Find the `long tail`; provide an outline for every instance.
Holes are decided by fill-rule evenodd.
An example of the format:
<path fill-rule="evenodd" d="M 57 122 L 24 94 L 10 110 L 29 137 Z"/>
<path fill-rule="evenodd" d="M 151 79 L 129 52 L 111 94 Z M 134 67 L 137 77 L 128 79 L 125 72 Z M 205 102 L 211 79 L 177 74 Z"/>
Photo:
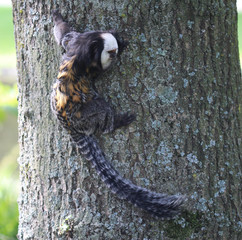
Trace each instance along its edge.
<path fill-rule="evenodd" d="M 111 190 L 121 198 L 129 201 L 135 205 L 141 208 L 146 210 L 152 214 L 159 217 L 164 218 L 171 218 L 179 213 L 179 207 L 184 201 L 186 197 L 179 195 L 171 195 L 171 196 L 164 194 L 153 192 L 141 187 L 134 185 L 132 182 L 121 177 L 119 173 L 117 172 L 106 158 L 95 138 L 91 136 L 81 135 L 77 137 L 72 138 L 76 143 L 80 152 L 86 159 L 91 161 L 94 166 L 104 182 L 109 186 Z"/>

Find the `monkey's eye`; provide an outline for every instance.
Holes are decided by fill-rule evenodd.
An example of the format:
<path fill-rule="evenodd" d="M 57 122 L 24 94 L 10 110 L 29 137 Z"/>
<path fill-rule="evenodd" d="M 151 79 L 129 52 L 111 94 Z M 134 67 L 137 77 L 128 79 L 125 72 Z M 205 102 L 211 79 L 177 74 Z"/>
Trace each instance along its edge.
<path fill-rule="evenodd" d="M 116 54 L 117 50 L 118 49 L 114 49 L 107 52 L 110 54 Z"/>

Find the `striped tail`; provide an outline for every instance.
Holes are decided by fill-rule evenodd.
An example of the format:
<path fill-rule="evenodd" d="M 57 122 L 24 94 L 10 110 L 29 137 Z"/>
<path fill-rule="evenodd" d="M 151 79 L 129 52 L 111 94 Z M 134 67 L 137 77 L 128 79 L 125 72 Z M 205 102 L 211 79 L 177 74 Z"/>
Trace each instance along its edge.
<path fill-rule="evenodd" d="M 117 194 L 121 199 L 125 199 L 137 206 L 148 211 L 149 212 L 154 215 L 161 218 L 171 218 L 179 213 L 179 207 L 184 201 L 186 197 L 179 195 L 171 195 L 171 196 L 164 194 L 153 192 L 141 187 L 134 185 L 132 182 L 121 177 L 119 173 L 117 172 L 106 158 L 104 154 L 96 140 L 93 136 L 79 135 L 78 138 L 73 136 L 73 139 L 77 144 L 80 153 L 88 160 L 90 160 L 101 177 L 103 181 L 109 186 L 113 193 Z"/>

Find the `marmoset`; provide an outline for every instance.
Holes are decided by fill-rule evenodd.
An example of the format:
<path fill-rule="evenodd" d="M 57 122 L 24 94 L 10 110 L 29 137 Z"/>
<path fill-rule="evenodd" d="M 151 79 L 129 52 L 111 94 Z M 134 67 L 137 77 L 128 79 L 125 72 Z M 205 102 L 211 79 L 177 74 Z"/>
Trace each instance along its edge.
<path fill-rule="evenodd" d="M 54 35 L 58 44 L 63 46 L 65 50 L 59 70 L 57 78 L 53 86 L 51 97 L 51 104 L 52 110 L 61 124 L 67 131 L 76 145 L 81 155 L 92 163 L 101 178 L 117 196 L 128 201 L 158 217 L 165 218 L 171 218 L 179 212 L 179 208 L 186 197 L 179 195 L 169 195 L 160 193 L 152 192 L 146 189 L 135 185 L 130 181 L 120 176 L 120 175 L 106 158 L 96 139 L 95 135 L 99 134 L 112 132 L 116 129 L 131 124 L 135 119 L 135 115 L 128 113 L 117 113 L 110 103 L 106 102 L 93 85 L 93 78 L 97 78 L 101 72 L 109 68 L 116 56 L 122 52 L 128 43 L 121 39 L 116 31 L 96 31 L 80 33 L 72 30 L 68 23 L 64 21 L 61 15 L 58 11 L 53 11 L 54 27 Z"/>

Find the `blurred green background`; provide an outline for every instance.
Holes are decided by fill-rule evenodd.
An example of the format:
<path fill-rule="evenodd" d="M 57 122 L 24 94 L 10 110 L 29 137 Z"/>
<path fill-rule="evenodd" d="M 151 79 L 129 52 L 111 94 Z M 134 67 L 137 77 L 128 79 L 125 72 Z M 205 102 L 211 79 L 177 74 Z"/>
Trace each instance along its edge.
<path fill-rule="evenodd" d="M 17 199 L 19 190 L 18 171 L 17 159 L 18 155 L 17 132 L 17 97 L 16 74 L 16 61 L 14 37 L 13 31 L 12 14 L 11 6 L 1 6 L 2 0 L 0 2 L 0 58 L 0 137 L 0 212 L 0 240 L 11 240 L 16 239 L 18 224 L 18 214 Z"/>
<path fill-rule="evenodd" d="M 8 6 L 3 6 L 0 1 L 0 32 L 2 37 L 0 39 L 0 119 L 0 197 L 0 240 L 9 240 L 16 239 L 18 220 L 18 214 L 17 201 L 19 185 L 18 178 L 18 170 L 17 159 L 18 155 L 17 132 L 17 99 L 16 72 L 15 65 L 16 67 L 16 60 L 14 39 L 11 7 L 8 2 Z M 238 14 L 239 32 L 240 61 L 242 62 L 242 12 Z"/>

